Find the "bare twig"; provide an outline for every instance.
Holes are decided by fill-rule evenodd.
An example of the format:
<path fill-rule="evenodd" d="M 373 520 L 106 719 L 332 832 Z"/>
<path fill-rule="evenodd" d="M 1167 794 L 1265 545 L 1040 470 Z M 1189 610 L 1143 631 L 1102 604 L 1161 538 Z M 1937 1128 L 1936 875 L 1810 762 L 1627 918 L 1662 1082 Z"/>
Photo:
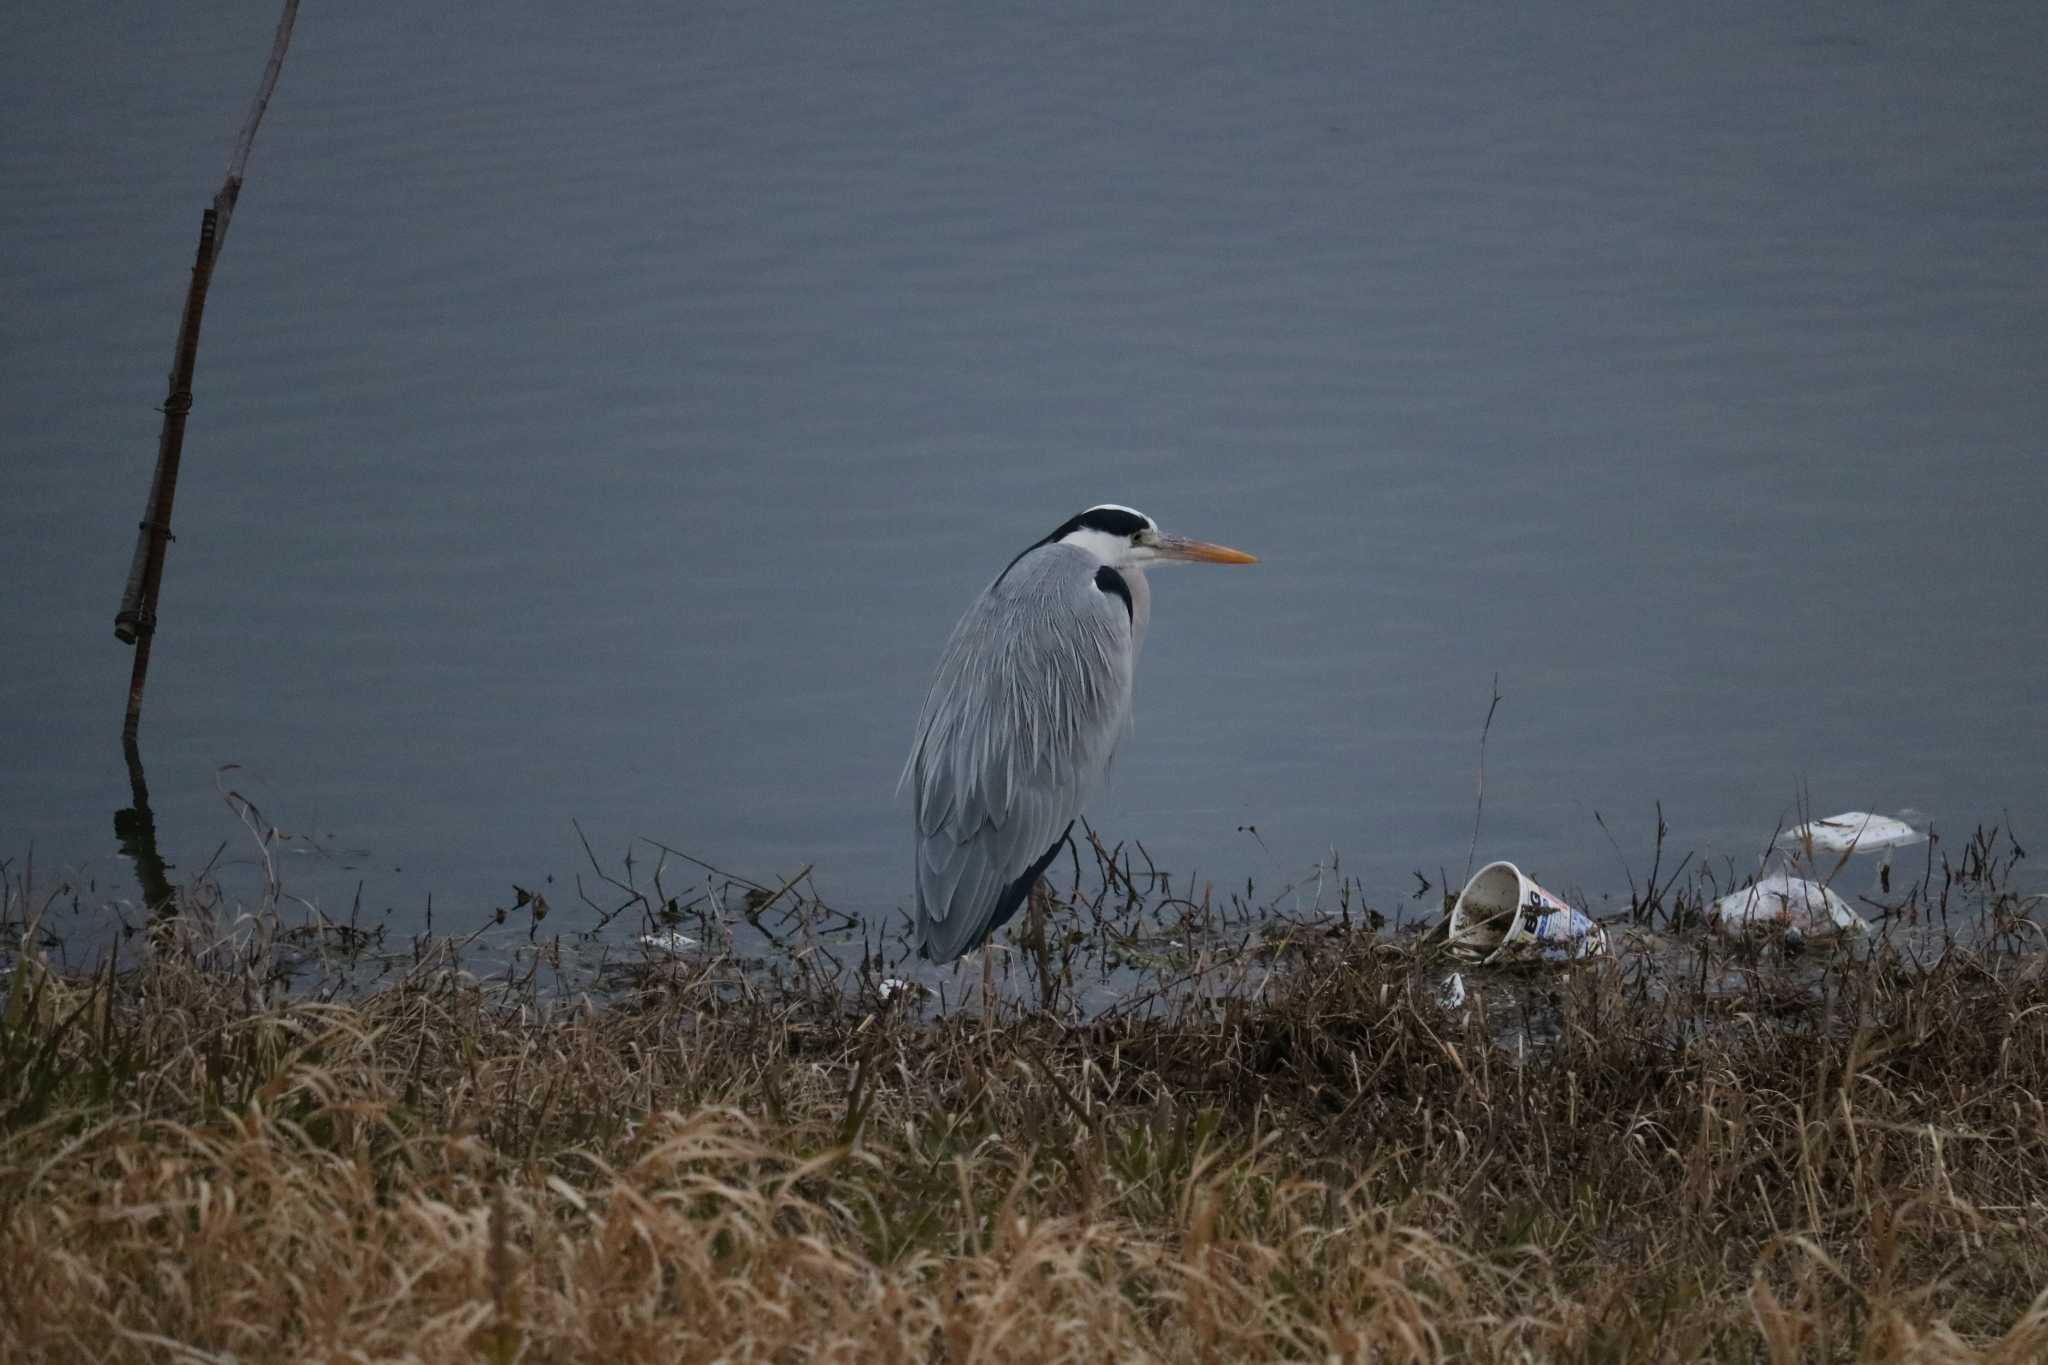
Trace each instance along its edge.
<path fill-rule="evenodd" d="M 769 889 L 761 883 L 737 874 L 731 873 L 682 851 L 645 836 L 639 836 L 666 855 L 678 858 L 737 885 L 752 889 L 765 891 Z M 782 890 L 788 890 L 787 883 Z"/>
<path fill-rule="evenodd" d="M 1465 873 L 1469 880 L 1476 850 L 1484 799 L 1484 764 L 1486 743 L 1492 720 L 1502 695 L 1498 688 L 1498 672 L 1492 680 L 1490 704 L 1482 729 L 1479 747 L 1479 756 L 1474 826 Z"/>

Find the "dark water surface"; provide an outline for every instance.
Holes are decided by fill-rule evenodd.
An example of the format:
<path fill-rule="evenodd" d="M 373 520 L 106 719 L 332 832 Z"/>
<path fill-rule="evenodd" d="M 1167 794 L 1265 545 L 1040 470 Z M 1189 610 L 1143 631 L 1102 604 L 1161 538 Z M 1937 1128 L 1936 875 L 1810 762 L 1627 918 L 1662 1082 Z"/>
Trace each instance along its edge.
<path fill-rule="evenodd" d="M 1178 871 L 1277 887 L 1332 853 L 1384 903 L 1467 858 L 1478 731 L 1498 672 L 1480 851 L 1595 896 L 1626 886 L 1597 809 L 1642 871 L 1658 798 L 1679 846 L 1750 863 L 1802 783 L 1821 810 L 1920 808 L 1942 827 L 2048 828 L 2042 591 L 2048 584 L 2048 8 L 2037 5 L 1610 6 L 1565 16 L 1474 7 L 1027 6 L 1003 16 L 904 5 L 437 8 L 363 3 L 304 11 L 210 298 L 142 741 L 172 875 L 252 852 L 214 777 L 320 848 L 284 868 L 292 892 L 415 926 L 428 895 L 457 924 L 554 875 L 556 926 L 578 928 L 576 819 L 608 862 L 642 835 L 772 882 L 808 863 L 832 904 L 891 917 L 907 896 L 907 809 L 891 795 L 929 667 L 959 610 L 1012 555 L 1083 505 L 1111 499 L 1262 556 L 1258 569 L 1160 574 L 1136 728 L 1094 823 Z M 8 478 L 0 519 L 0 851 L 135 896 L 111 826 L 129 791 L 116 736 L 130 657 L 110 629 L 153 456 L 164 376 L 197 228 L 272 36 L 268 5 L 24 13 L 0 53 L 0 151 L 6 248 L 0 354 Z"/>

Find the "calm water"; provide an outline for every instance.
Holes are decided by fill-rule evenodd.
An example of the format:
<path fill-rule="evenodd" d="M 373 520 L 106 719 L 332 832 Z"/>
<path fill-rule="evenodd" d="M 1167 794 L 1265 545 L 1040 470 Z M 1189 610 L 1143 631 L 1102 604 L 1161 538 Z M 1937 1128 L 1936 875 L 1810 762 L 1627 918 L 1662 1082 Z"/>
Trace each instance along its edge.
<path fill-rule="evenodd" d="M 643 835 L 772 882 L 808 863 L 831 903 L 892 918 L 907 896 L 907 810 L 892 792 L 929 667 L 959 610 L 1014 553 L 1083 505 L 1112 499 L 1263 556 L 1259 569 L 1160 574 L 1133 740 L 1093 820 L 1178 871 L 1271 888 L 1335 852 L 1383 904 L 1467 857 L 1479 729 L 1498 672 L 1480 851 L 1594 896 L 1626 886 L 1597 809 L 1642 871 L 1658 798 L 1680 846 L 1749 863 L 1803 783 L 1820 809 L 1917 807 L 1951 830 L 1993 820 L 2048 830 L 2044 506 L 2048 504 L 2048 10 L 2038 5 L 1638 7 L 1564 18 L 1475 7 L 1029 6 L 1005 17 L 910 6 L 497 7 L 488 22 L 368 2 L 304 12 L 211 295 L 142 741 L 163 845 L 179 875 L 251 852 L 214 776 L 326 850 L 286 868 L 294 893 L 416 926 L 428 894 L 452 926 L 555 876 L 556 926 L 578 927 L 576 819 L 609 863 Z M 268 5 L 18 15 L 0 60 L 7 495 L 0 523 L 0 854 L 135 895 L 111 829 L 128 788 L 116 738 L 130 655 L 111 638 L 195 232 L 271 40 Z"/>

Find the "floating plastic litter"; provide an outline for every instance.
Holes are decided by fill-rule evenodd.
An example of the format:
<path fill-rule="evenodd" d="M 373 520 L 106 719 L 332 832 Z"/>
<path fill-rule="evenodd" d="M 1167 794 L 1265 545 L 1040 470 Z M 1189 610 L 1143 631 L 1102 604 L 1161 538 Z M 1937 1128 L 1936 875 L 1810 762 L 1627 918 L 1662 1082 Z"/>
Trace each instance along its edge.
<path fill-rule="evenodd" d="M 1564 962 L 1607 952 L 1606 932 L 1586 915 L 1530 879 L 1512 862 L 1496 861 L 1472 875 L 1449 913 L 1448 934 L 1452 950 L 1487 963 L 1528 960 Z"/>
<path fill-rule="evenodd" d="M 664 930 L 640 936 L 639 941 L 642 945 L 657 952 L 678 956 L 698 945 L 698 941 L 675 930 Z"/>
<path fill-rule="evenodd" d="M 1803 849 L 1810 845 L 1813 850 L 1837 854 L 1878 852 L 1924 842 L 1928 834 L 1899 818 L 1863 812 L 1851 811 L 1802 824 L 1782 833 L 1776 841 L 1780 846 Z"/>

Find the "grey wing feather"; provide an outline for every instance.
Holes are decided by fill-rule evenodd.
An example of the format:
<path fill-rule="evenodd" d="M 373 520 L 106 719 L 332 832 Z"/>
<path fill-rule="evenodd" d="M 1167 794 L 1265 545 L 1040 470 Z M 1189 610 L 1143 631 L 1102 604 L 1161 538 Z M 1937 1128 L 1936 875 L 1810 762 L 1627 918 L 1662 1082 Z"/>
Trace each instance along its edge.
<path fill-rule="evenodd" d="M 905 777 L 912 785 L 916 832 L 917 930 L 919 944 L 937 961 L 948 961 L 977 945 L 986 934 L 1000 894 L 1058 840 L 1100 783 L 1129 715 L 1134 659 L 1132 618 L 1124 603 L 1095 587 L 1095 557 L 1072 547 L 1050 544 L 1027 552 L 973 604 L 952 633 L 918 722 Z"/>

